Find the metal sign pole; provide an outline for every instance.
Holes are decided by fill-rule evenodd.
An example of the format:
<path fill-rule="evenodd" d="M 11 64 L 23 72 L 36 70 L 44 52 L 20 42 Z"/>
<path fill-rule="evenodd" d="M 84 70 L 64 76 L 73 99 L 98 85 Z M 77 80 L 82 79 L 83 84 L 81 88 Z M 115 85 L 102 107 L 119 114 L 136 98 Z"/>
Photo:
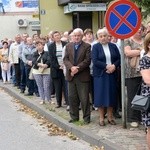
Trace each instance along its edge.
<path fill-rule="evenodd" d="M 126 105 L 127 107 L 126 103 L 125 92 L 126 88 L 125 90 L 125 68 L 124 70 L 125 66 L 124 63 L 125 65 L 124 52 L 124 40 L 121 40 L 121 85 L 122 99 L 122 122 L 123 128 L 127 128 L 127 123 L 126 119 L 127 121 L 126 117 L 127 119 L 126 111 L 127 113 L 126 109 L 127 111 Z"/>

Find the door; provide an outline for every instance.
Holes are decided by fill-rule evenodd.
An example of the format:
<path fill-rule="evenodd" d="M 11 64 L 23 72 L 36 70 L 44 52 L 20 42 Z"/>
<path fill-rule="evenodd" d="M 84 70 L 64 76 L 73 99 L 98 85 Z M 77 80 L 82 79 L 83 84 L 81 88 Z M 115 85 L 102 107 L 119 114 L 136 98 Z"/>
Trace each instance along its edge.
<path fill-rule="evenodd" d="M 74 12 L 73 15 L 73 30 L 74 28 L 78 28 L 78 27 L 82 29 L 82 30 L 86 30 L 84 29 L 88 28 L 92 29 L 92 12 Z"/>

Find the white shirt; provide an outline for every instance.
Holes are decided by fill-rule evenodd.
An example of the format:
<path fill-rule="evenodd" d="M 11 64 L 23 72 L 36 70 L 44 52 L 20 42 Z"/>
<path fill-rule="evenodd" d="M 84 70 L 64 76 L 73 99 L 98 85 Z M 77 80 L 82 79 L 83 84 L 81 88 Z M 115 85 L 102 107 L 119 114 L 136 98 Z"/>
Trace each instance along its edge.
<path fill-rule="evenodd" d="M 111 61 L 111 56 L 110 51 L 107 43 L 106 45 L 102 45 L 106 59 L 106 64 L 112 64 Z"/>

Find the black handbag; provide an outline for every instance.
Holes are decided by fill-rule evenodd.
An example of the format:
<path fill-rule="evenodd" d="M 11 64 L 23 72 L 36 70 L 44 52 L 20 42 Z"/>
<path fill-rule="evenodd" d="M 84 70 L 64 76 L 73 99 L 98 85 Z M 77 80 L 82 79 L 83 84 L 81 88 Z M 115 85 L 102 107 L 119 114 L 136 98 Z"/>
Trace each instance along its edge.
<path fill-rule="evenodd" d="M 150 111 L 150 97 L 148 97 L 140 95 L 135 95 L 135 96 L 131 103 L 132 104 L 131 108 L 135 110 L 145 111 L 147 111 L 145 112 Z"/>
<path fill-rule="evenodd" d="M 150 97 L 147 96 L 143 96 L 139 94 L 140 92 L 139 93 L 140 88 L 139 86 L 138 90 L 131 103 L 132 104 L 131 107 L 132 109 L 146 112 L 148 111 L 149 113 L 150 109 Z"/>

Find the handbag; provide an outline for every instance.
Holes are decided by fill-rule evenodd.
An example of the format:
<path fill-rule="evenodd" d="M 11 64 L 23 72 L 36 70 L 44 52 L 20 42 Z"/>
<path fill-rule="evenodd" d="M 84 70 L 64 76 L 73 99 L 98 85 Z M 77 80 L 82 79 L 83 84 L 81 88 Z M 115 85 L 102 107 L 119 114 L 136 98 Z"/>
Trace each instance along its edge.
<path fill-rule="evenodd" d="M 40 73 L 43 73 L 44 69 L 45 68 L 39 67 L 38 70 Z"/>
<path fill-rule="evenodd" d="M 35 65 L 33 65 L 30 70 L 29 74 L 29 78 L 30 80 L 34 80 L 33 69 Z M 41 55 L 37 58 L 36 62 L 40 59 Z"/>
<path fill-rule="evenodd" d="M 40 73 L 44 73 L 43 72 L 45 68 L 41 67 L 39 67 L 38 70 Z M 43 60 L 41 58 L 41 62 L 43 65 Z"/>
<path fill-rule="evenodd" d="M 139 95 L 140 85 L 138 89 L 138 90 L 131 103 L 132 104 L 131 107 L 132 109 L 146 112 L 149 111 L 150 111 L 150 97 L 146 96 Z"/>
<path fill-rule="evenodd" d="M 33 67 L 32 67 L 29 73 L 29 78 L 30 80 L 34 80 L 33 69 Z"/>
<path fill-rule="evenodd" d="M 150 111 L 150 97 L 139 95 L 135 95 L 135 96 L 131 103 L 132 104 L 131 108 L 135 110 L 145 111 L 144 112 Z"/>

